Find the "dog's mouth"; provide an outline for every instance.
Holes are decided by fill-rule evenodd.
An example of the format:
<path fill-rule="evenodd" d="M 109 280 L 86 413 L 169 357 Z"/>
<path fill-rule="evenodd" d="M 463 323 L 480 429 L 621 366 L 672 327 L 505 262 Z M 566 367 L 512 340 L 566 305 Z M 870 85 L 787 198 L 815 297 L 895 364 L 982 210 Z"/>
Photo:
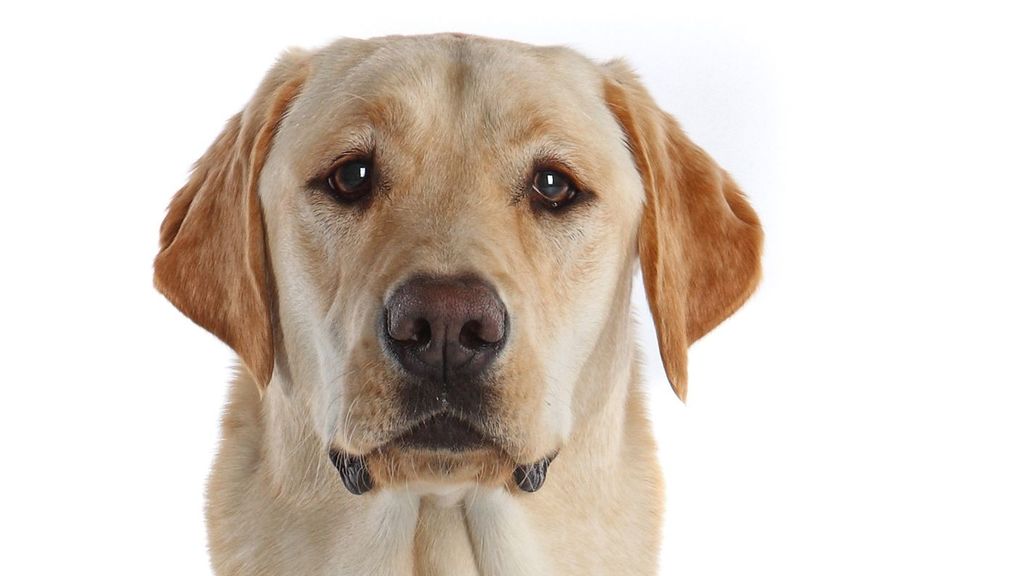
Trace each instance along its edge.
<path fill-rule="evenodd" d="M 391 442 L 395 446 L 412 449 L 460 452 L 492 446 L 496 447 L 497 443 L 468 423 L 451 415 L 445 414 L 438 414 L 414 426 Z"/>
<path fill-rule="evenodd" d="M 472 424 L 449 414 L 441 413 L 418 423 L 382 446 L 365 455 L 357 456 L 333 449 L 329 453 L 330 460 L 337 469 L 347 490 L 355 495 L 364 494 L 380 484 L 393 485 L 419 480 L 443 478 L 448 481 L 506 485 L 532 494 L 543 486 L 553 455 L 528 464 L 517 464 L 501 446 L 500 441 L 480 430 Z"/>

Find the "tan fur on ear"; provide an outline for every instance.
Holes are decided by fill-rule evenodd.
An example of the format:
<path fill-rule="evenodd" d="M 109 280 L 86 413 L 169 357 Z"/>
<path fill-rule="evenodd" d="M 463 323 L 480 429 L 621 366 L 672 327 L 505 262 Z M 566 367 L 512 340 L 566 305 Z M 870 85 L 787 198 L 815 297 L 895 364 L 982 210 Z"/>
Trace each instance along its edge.
<path fill-rule="evenodd" d="M 274 356 L 263 222 L 257 187 L 261 170 L 280 120 L 305 81 L 308 57 L 304 52 L 290 50 L 266 76 L 246 109 L 232 118 L 213 144 L 196 164 L 188 182 L 173 198 L 160 231 L 160 250 L 154 264 L 154 284 L 179 310 L 233 348 L 258 384 L 263 388 L 270 382 L 274 364 Z"/>
<path fill-rule="evenodd" d="M 607 64 L 608 76 L 605 83 L 605 98 L 626 134 L 645 188 L 645 205 L 639 235 L 639 254 L 647 298 L 655 321 L 661 355 L 667 375 L 678 397 L 685 401 L 687 389 L 686 348 L 738 309 L 754 290 L 759 280 L 763 233 L 757 216 L 733 180 L 706 153 L 687 138 L 674 118 L 662 111 L 624 63 L 617 61 Z"/>

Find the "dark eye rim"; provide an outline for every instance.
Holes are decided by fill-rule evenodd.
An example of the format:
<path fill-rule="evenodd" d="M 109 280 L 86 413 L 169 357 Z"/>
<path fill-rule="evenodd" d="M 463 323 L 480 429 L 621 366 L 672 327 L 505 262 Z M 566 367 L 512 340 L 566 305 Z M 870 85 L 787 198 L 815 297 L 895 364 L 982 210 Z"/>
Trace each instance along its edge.
<path fill-rule="evenodd" d="M 559 164 L 544 162 L 536 165 L 530 174 L 527 189 L 532 205 L 542 208 L 549 212 L 561 212 L 585 199 L 587 192 L 578 182 L 572 172 Z M 566 181 L 571 192 L 567 200 L 553 201 L 538 190 L 536 186 L 536 177 L 543 172 L 553 172 Z"/>
<path fill-rule="evenodd" d="M 323 189 L 333 198 L 341 204 L 356 204 L 370 197 L 376 185 L 378 178 L 375 160 L 372 154 L 352 154 L 342 156 L 334 162 L 324 176 L 319 178 L 319 187 Z M 362 163 L 367 164 L 368 172 L 364 182 L 357 187 L 349 190 L 344 189 L 342 185 L 336 181 L 339 171 L 345 167 L 356 163 Z"/>

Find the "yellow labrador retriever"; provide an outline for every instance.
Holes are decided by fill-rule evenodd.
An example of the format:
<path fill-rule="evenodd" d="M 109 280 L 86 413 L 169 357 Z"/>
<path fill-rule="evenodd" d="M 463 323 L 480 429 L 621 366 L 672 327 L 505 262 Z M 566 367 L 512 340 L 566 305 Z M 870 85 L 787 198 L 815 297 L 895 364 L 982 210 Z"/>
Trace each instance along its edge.
<path fill-rule="evenodd" d="M 660 473 L 644 402 L 630 314 L 630 290 L 639 261 L 665 367 L 678 396 L 686 397 L 686 347 L 739 308 L 758 282 L 762 233 L 757 217 L 732 180 L 659 107 L 621 61 L 599 65 L 570 50 L 456 35 L 342 40 L 316 52 L 288 51 L 266 77 L 249 103 L 225 128 L 172 201 L 162 227 L 155 284 L 180 311 L 233 347 L 243 363 L 223 423 L 223 441 L 209 484 L 208 523 L 212 562 L 219 575 L 647 575 L 656 573 L 662 504 Z"/>

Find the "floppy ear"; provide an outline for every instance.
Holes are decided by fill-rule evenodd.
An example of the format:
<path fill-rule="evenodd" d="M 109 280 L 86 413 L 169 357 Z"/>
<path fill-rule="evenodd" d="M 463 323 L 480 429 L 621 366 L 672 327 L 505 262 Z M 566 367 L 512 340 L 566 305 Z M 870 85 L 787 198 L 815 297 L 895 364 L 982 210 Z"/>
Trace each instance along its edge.
<path fill-rule="evenodd" d="M 263 221 L 257 190 L 260 172 L 280 121 L 294 97 L 300 92 L 307 73 L 307 53 L 289 50 L 266 76 L 252 99 L 242 112 L 231 118 L 222 133 L 196 164 L 188 182 L 172 199 L 160 231 L 160 250 L 154 262 L 154 285 L 184 314 L 233 348 L 262 390 L 270 381 L 274 364 L 274 357 Z"/>
<path fill-rule="evenodd" d="M 655 323 L 662 360 L 669 380 L 678 397 L 685 401 L 687 389 L 686 348 L 738 309 L 754 290 L 760 277 L 760 261 L 763 233 L 757 216 L 730 176 L 701 149 L 690 141 L 673 118 L 658 107 L 630 69 L 620 60 L 606 65 L 605 98 L 625 133 L 645 188 L 645 203 L 639 234 L 639 255 L 646 293 Z"/>

